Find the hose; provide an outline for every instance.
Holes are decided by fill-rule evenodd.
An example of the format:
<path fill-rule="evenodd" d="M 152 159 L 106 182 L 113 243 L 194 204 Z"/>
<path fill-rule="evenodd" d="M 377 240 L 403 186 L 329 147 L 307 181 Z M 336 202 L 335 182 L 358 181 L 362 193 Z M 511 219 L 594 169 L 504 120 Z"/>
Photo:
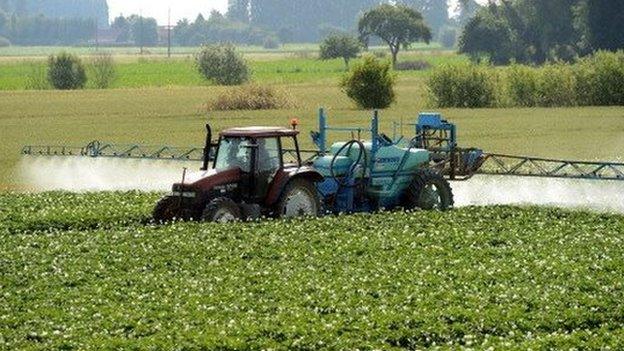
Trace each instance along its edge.
<path fill-rule="evenodd" d="M 350 149 L 354 144 L 358 144 L 359 150 L 357 160 L 350 169 L 349 174 L 354 172 L 357 165 L 361 163 L 360 162 L 364 157 L 364 165 L 368 164 L 367 156 L 365 152 L 364 144 L 360 141 L 354 139 L 344 144 L 336 153 L 332 159 L 330 166 L 330 173 L 331 177 L 335 179 L 338 182 L 339 188 L 344 187 L 346 183 L 347 176 L 345 176 L 343 182 L 338 181 L 335 173 L 334 166 L 335 162 L 340 155 L 344 150 L 348 148 Z"/>

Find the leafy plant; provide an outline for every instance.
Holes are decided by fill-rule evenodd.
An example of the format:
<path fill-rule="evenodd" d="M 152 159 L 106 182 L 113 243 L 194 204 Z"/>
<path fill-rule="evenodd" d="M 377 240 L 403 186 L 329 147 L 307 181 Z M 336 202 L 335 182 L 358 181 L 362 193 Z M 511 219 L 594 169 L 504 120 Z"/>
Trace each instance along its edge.
<path fill-rule="evenodd" d="M 396 96 L 394 88 L 396 78 L 391 69 L 390 63 L 381 61 L 372 56 L 365 56 L 361 63 L 354 66 L 353 69 L 344 76 L 341 85 L 346 94 L 361 108 L 366 109 L 383 109 L 389 107 L 395 100 Z"/>
<path fill-rule="evenodd" d="M 104 89 L 109 88 L 112 83 L 116 77 L 116 73 L 115 64 L 112 55 L 108 53 L 98 53 L 92 60 L 90 67 L 91 75 L 94 86 L 99 89 Z"/>
<path fill-rule="evenodd" d="M 48 64 L 48 82 L 56 89 L 64 90 L 83 89 L 87 81 L 85 69 L 82 62 L 78 56 L 66 53 L 61 53 L 56 56 L 53 55 L 49 57 Z"/>
<path fill-rule="evenodd" d="M 535 69 L 527 66 L 514 64 L 509 67 L 506 72 L 507 86 L 509 97 L 513 106 L 527 106 L 531 107 L 537 105 L 539 100 L 539 95 L 538 88 L 540 76 L 538 71 Z"/>
<path fill-rule="evenodd" d="M 496 78 L 493 71 L 485 65 L 463 64 L 458 64 L 454 65 L 443 65 L 434 70 L 427 83 L 431 99 L 437 107 L 452 107 L 475 108 L 490 107 L 495 105 L 496 101 Z"/>
<path fill-rule="evenodd" d="M 242 56 L 238 53 L 233 45 L 224 44 L 222 45 L 214 45 L 204 46 L 196 58 L 197 66 L 203 77 L 220 85 L 239 85 L 248 81 L 250 76 L 249 69 L 246 62 Z"/>

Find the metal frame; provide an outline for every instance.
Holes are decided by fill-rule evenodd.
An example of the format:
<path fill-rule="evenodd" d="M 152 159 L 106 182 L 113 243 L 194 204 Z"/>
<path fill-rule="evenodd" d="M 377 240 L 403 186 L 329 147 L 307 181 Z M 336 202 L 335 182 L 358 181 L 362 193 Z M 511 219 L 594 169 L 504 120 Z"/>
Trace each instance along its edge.
<path fill-rule="evenodd" d="M 574 161 L 498 154 L 485 154 L 477 173 L 479 174 L 500 175 L 508 175 L 528 177 L 537 177 L 560 178 L 606 180 L 624 180 L 624 163 L 607 162 Z"/>

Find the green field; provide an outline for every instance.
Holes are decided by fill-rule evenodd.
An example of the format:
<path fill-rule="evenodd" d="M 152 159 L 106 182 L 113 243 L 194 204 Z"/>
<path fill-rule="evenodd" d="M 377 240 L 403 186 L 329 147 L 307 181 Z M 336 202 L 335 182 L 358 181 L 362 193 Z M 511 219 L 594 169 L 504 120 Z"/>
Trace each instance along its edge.
<path fill-rule="evenodd" d="M 126 193 L 86 194 L 49 193 L 36 195 L 0 194 L 0 243 L 2 275 L 0 301 L 0 347 L 9 350 L 142 350 L 146 349 L 221 350 L 421 349 L 435 346 L 442 349 L 622 349 L 624 345 L 624 216 L 604 215 L 539 208 L 466 208 L 445 213 L 418 212 L 330 217 L 319 219 L 224 225 L 181 223 L 159 226 L 145 224 L 157 194 Z"/>
<path fill-rule="evenodd" d="M 192 56 L 174 58 L 125 56 L 115 56 L 116 66 L 116 78 L 111 88 L 136 88 L 182 86 L 206 86 L 211 84 L 202 78 L 196 69 L 194 60 Z M 252 79 L 257 82 L 272 84 L 276 84 L 316 82 L 335 82 L 345 71 L 344 64 L 341 59 L 325 61 L 320 61 L 314 53 L 306 54 L 294 54 L 282 52 L 277 53 L 249 54 L 248 59 L 252 73 Z M 36 58 L 10 58 L 0 59 L 0 90 L 20 90 L 29 89 L 29 76 L 39 76 L 41 80 L 45 80 L 46 60 Z M 434 67 L 443 63 L 463 61 L 467 58 L 445 51 L 422 53 L 415 51 L 410 51 L 401 56 L 403 60 L 421 60 L 429 62 Z M 409 77 L 427 75 L 428 71 L 415 71 L 411 72 L 402 72 L 403 76 Z M 83 58 L 88 67 L 89 57 Z M 91 84 L 87 83 L 87 88 L 93 88 Z"/>

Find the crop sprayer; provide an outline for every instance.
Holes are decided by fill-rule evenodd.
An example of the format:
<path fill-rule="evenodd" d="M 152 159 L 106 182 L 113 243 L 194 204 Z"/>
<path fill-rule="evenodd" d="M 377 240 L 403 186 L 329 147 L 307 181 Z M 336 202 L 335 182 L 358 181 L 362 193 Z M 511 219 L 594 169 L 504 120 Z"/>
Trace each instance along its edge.
<path fill-rule="evenodd" d="M 415 123 L 407 124 L 414 131 L 411 137 L 397 136 L 396 127 L 392 137 L 379 132 L 379 113 L 375 111 L 369 127 L 329 127 L 326 111 L 320 109 L 318 117 L 318 131 L 311 132 L 312 140 L 317 147 L 314 151 L 299 149 L 297 121 L 293 120 L 292 127 L 247 127 L 226 129 L 220 132 L 217 140 L 213 140 L 212 129 L 208 124 L 205 146 L 183 148 L 163 146 L 117 145 L 94 141 L 83 147 L 51 146 L 25 146 L 21 152 L 25 155 L 102 157 L 202 161 L 201 172 L 187 176 L 185 171 L 182 182 L 174 184 L 171 192 L 157 203 L 153 212 L 154 219 L 158 221 L 199 219 L 220 222 L 257 219 L 264 216 L 281 217 L 314 216 L 326 213 L 344 213 L 367 212 L 396 208 L 434 210 L 446 210 L 453 207 L 453 193 L 449 182 L 467 180 L 477 174 L 604 180 L 624 180 L 624 163 L 572 161 L 488 153 L 476 148 L 462 148 L 458 147 L 456 126 L 443 119 L 439 113 L 421 113 Z M 352 140 L 329 143 L 328 132 L 349 132 Z M 361 134 L 367 134 L 371 139 L 363 139 Z"/>

